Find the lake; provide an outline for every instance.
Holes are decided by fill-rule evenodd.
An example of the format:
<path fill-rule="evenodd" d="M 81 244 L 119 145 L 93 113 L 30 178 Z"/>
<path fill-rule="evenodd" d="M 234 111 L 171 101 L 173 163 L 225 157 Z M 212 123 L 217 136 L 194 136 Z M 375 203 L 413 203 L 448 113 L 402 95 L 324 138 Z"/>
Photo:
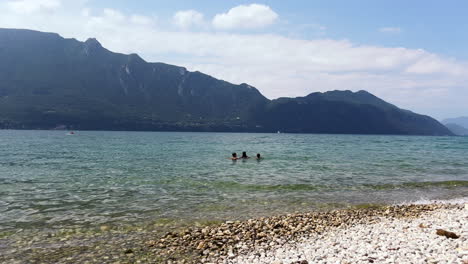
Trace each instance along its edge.
<path fill-rule="evenodd" d="M 2 130 L 0 136 L 0 230 L 72 228 L 103 225 L 129 225 L 148 221 L 245 219 L 251 217 L 301 211 L 341 208 L 365 204 L 390 204 L 421 201 L 466 198 L 468 193 L 468 137 L 435 137 L 344 135 L 221 133 L 135 132 L 108 132 L 80 131 L 68 136 L 65 131 L 24 131 Z M 254 159 L 230 161 L 231 152 L 236 152 L 240 155 L 244 151 L 253 158 L 259 152 L 265 158 L 260 161 Z"/>

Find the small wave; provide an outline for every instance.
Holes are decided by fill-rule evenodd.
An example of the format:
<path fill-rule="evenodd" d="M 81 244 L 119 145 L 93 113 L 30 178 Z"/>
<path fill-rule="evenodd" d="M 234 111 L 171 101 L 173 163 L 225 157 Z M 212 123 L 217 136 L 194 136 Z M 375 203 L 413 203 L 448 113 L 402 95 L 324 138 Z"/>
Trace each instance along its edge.
<path fill-rule="evenodd" d="M 453 187 L 468 187 L 468 181 L 457 181 L 453 180 L 455 181 L 448 181 L 426 182 L 411 182 L 396 184 L 368 184 L 362 185 L 371 189 L 382 190 L 392 189 L 413 188 L 421 188 L 440 187 L 444 187 L 448 188 Z"/>
<path fill-rule="evenodd" d="M 279 184 L 275 185 L 253 184 L 246 184 L 230 181 L 225 181 L 221 182 L 216 182 L 209 184 L 219 189 L 230 189 L 252 191 L 309 191 L 320 190 L 325 191 L 338 190 L 366 190 L 364 189 L 376 190 L 411 189 L 427 188 L 440 187 L 445 188 L 468 187 L 468 181 L 449 181 L 427 182 L 411 182 L 395 184 L 374 184 L 352 185 L 330 185 L 298 184 Z"/>
<path fill-rule="evenodd" d="M 228 189 L 246 190 L 255 191 L 273 191 L 278 190 L 295 191 L 299 191 L 316 190 L 329 188 L 328 186 L 322 185 L 298 184 L 284 184 L 272 185 L 250 184 L 243 184 L 235 182 L 218 182 L 214 184 L 217 188 Z"/>
<path fill-rule="evenodd" d="M 0 184 L 32 184 L 37 183 L 40 181 L 36 181 L 31 179 L 23 179 L 5 178 L 0 178 Z"/>
<path fill-rule="evenodd" d="M 446 204 L 468 204 L 468 197 L 460 197 L 462 198 L 458 198 L 443 200 L 433 200 L 423 199 L 412 202 L 406 202 L 400 203 L 397 205 L 402 205 L 415 204 L 420 205 L 437 203 Z"/>

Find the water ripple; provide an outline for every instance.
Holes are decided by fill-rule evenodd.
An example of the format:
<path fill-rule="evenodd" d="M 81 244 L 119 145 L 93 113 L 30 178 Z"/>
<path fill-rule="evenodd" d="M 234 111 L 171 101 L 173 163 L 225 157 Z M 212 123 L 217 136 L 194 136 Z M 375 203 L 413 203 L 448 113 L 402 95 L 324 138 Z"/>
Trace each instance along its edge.
<path fill-rule="evenodd" d="M 276 134 L 192 133 L 79 132 L 76 136 L 65 136 L 63 131 L 0 131 L 0 144 L 2 148 L 0 155 L 0 231 L 19 228 L 54 228 L 112 223 L 131 223 L 135 221 L 172 217 L 177 218 L 232 218 L 274 213 L 362 203 L 395 203 L 417 200 L 447 199 L 467 196 L 468 190 L 468 137 L 426 137 Z M 260 162 L 253 159 L 233 162 L 229 159 L 230 153 L 244 151 L 253 156 L 259 152 L 266 158 Z"/>

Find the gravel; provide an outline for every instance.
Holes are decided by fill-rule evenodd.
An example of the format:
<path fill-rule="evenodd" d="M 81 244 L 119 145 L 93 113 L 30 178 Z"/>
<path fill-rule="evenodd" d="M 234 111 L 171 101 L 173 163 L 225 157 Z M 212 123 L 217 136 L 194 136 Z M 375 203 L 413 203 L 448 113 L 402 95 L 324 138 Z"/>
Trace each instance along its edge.
<path fill-rule="evenodd" d="M 384 218 L 373 224 L 358 224 L 335 229 L 325 233 L 305 236 L 294 242 L 289 243 L 283 246 L 268 250 L 257 249 L 249 254 L 238 256 L 224 263 L 247 263 L 251 264 L 260 263 L 276 264 L 305 263 L 440 263 L 468 263 L 468 204 L 452 208 L 446 208 L 427 213 L 417 218 L 406 219 Z M 438 235 L 438 229 L 454 233 L 460 237 L 457 239 L 449 238 L 443 235 Z"/>
<path fill-rule="evenodd" d="M 321 212 L 308 212 L 257 218 L 244 221 L 230 221 L 209 225 L 196 225 L 174 228 L 170 231 L 147 227 L 139 227 L 117 230 L 104 226 L 96 227 L 97 231 L 89 230 L 75 230 L 70 233 L 65 230 L 54 233 L 39 230 L 37 233 L 18 232 L 17 234 L 0 238 L 0 263 L 172 263 L 223 263 L 227 264 L 242 263 L 304 264 L 317 263 L 453 263 L 468 264 L 468 204 L 429 203 L 431 204 L 383 206 L 367 206 L 359 208 Z"/>

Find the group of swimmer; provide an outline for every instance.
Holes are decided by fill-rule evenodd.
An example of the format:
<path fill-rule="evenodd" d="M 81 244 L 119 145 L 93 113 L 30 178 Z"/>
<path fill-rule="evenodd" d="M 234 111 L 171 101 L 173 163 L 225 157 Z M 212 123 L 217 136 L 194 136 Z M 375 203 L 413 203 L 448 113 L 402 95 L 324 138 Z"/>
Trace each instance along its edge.
<path fill-rule="evenodd" d="M 247 156 L 246 151 L 242 152 L 242 156 L 241 157 L 237 157 L 237 153 L 232 153 L 232 155 L 231 160 L 236 161 L 234 160 L 244 159 L 248 159 L 251 157 Z M 262 157 L 261 157 L 260 153 L 257 153 L 255 158 L 256 160 L 260 160 L 264 158 Z"/>

